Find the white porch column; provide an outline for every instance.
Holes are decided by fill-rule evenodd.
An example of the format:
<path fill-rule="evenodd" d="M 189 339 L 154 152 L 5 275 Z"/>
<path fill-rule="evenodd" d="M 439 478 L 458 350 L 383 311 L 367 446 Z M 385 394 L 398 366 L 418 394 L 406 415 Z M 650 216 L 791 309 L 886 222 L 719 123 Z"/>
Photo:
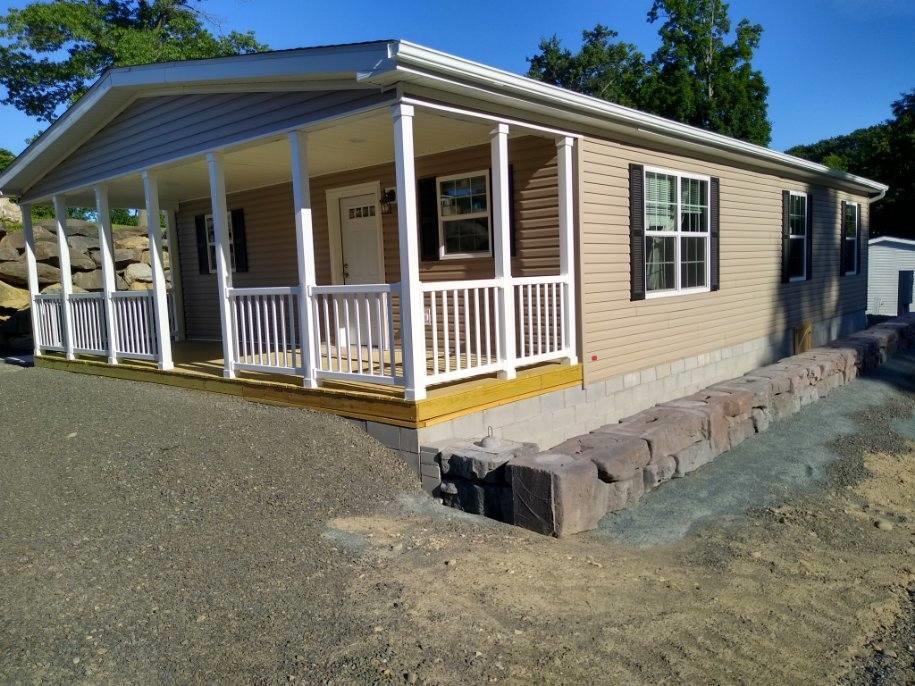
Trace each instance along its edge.
<path fill-rule="evenodd" d="M 304 383 L 305 388 L 314 388 L 318 385 L 315 372 L 319 350 L 315 350 L 315 332 L 314 311 L 311 305 L 310 288 L 316 284 L 316 273 L 314 255 L 314 244 L 307 150 L 307 134 L 302 131 L 289 132 L 294 209 L 295 214 L 297 259 L 300 294 L 299 301 L 300 341 Z"/>
<path fill-rule="evenodd" d="M 70 296 L 72 292 L 72 279 L 69 247 L 65 230 L 67 217 L 65 199 L 60 196 L 53 196 L 53 202 L 56 224 L 57 241 L 59 254 L 58 258 L 60 271 L 62 304 L 61 311 L 61 328 L 63 343 L 67 359 L 74 359 L 72 322 L 70 304 Z"/>
<path fill-rule="evenodd" d="M 31 206 L 24 204 L 20 208 L 22 215 L 22 223 L 24 238 L 27 276 L 30 304 L 30 310 L 34 350 L 34 355 L 39 355 L 41 344 L 36 303 L 36 297 L 39 292 L 39 285 L 37 273 L 37 265 L 34 250 L 34 235 L 32 227 Z"/>
<path fill-rule="evenodd" d="M 495 277 L 500 283 L 500 317 L 498 322 L 499 336 L 503 346 L 502 357 L 503 370 L 499 374 L 500 378 L 510 379 L 516 377 L 516 343 L 514 286 L 512 280 L 510 229 L 508 141 L 509 126 L 500 122 L 491 133 L 491 157 L 493 197 L 493 238 L 494 272 Z"/>
<path fill-rule="evenodd" d="M 183 294 L 178 243 L 176 216 L 174 208 L 168 208 L 165 212 L 166 220 L 167 242 L 170 266 L 172 300 L 174 304 L 175 320 L 175 340 L 182 341 L 186 338 L 183 304 Z"/>
<path fill-rule="evenodd" d="M 211 208 L 216 244 L 217 287 L 220 308 L 224 369 L 223 374 L 225 378 L 235 378 L 235 366 L 234 354 L 235 346 L 232 319 L 231 303 L 229 296 L 233 285 L 226 195 L 224 159 L 220 153 L 209 153 L 207 157 L 211 198 Z"/>
<path fill-rule="evenodd" d="M 560 273 L 566 280 L 566 301 L 563 308 L 563 328 L 566 333 L 566 344 L 570 352 L 567 361 L 571 364 L 577 364 L 577 323 L 576 319 L 577 307 L 575 262 L 573 184 L 573 151 L 574 139 L 568 136 L 557 139 L 557 152 L 559 201 L 560 267 Z"/>
<path fill-rule="evenodd" d="M 419 272 L 419 242 L 417 212 L 413 132 L 414 107 L 409 105 L 397 104 L 392 107 L 394 131 L 395 163 L 400 262 L 400 289 L 402 355 L 406 400 L 418 400 L 426 397 L 426 376 L 425 337 L 423 311 L 423 296 Z"/>
<path fill-rule="evenodd" d="M 112 294 L 116 290 L 114 261 L 110 211 L 107 185 L 97 185 L 94 189 L 96 205 L 99 246 L 102 271 L 102 278 L 104 305 L 106 316 L 107 352 L 109 364 L 117 364 L 117 357 L 116 332 Z"/>
<path fill-rule="evenodd" d="M 161 370 L 170 370 L 174 368 L 172 354 L 165 279 L 162 258 L 162 250 L 161 221 L 159 207 L 158 184 L 155 174 L 147 169 L 142 175 L 144 185 L 149 245 L 150 266 L 152 273 L 152 286 L 156 328 L 155 333 L 159 358 L 158 365 Z"/>

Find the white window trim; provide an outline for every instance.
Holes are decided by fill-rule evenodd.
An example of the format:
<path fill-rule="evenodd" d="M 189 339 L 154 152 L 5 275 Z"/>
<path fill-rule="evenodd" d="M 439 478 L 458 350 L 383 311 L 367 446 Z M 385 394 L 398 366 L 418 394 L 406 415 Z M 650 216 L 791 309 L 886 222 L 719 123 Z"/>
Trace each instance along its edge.
<path fill-rule="evenodd" d="M 644 271 L 645 287 L 645 299 L 662 298 L 711 292 L 710 278 L 711 252 L 710 228 L 711 214 L 711 176 L 657 167 L 645 166 L 643 170 L 643 188 L 647 190 L 647 174 L 652 173 L 673 176 L 677 179 L 676 184 L 677 192 L 676 231 L 648 231 L 647 200 L 643 195 L 643 211 L 644 235 L 643 252 L 645 256 L 642 267 Z M 652 291 L 648 290 L 647 277 L 647 240 L 649 236 L 675 237 L 675 276 L 676 288 Z M 681 231 L 682 208 L 680 183 L 683 178 L 707 182 L 707 205 L 708 209 L 706 230 L 703 232 Z M 706 285 L 702 287 L 681 288 L 681 242 L 682 237 L 705 238 L 706 242 L 705 278 Z"/>
<path fill-rule="evenodd" d="M 217 267 L 213 260 L 213 255 L 210 250 L 211 246 L 214 250 L 218 250 L 218 246 L 216 240 L 214 230 L 214 240 L 210 243 L 209 225 L 213 224 L 213 215 L 210 213 L 204 215 L 204 223 L 205 235 L 207 243 L 207 255 L 209 270 L 210 274 L 217 274 Z M 232 227 L 232 214 L 230 210 L 227 214 L 228 235 L 230 246 L 234 243 L 234 239 Z M 230 268 L 232 273 L 236 272 L 234 248 L 230 248 L 229 252 L 230 258 Z"/>
<path fill-rule="evenodd" d="M 851 276 L 859 274 L 859 261 L 860 257 L 858 253 L 859 247 L 860 219 L 860 209 L 858 203 L 846 202 L 846 207 L 855 207 L 855 234 L 853 238 L 847 237 L 845 231 L 845 217 L 843 213 L 841 229 L 843 241 L 852 241 L 854 248 L 854 258 L 853 262 L 854 268 L 850 271 L 843 272 L 845 276 Z"/>
<path fill-rule="evenodd" d="M 439 256 L 440 260 L 485 258 L 493 255 L 492 218 L 491 212 L 492 210 L 490 180 L 489 170 L 483 170 L 467 172 L 435 177 L 438 224 L 439 246 Z M 484 216 L 487 218 L 489 250 L 485 251 L 458 253 L 451 253 L 447 252 L 444 233 L 444 224 L 449 219 L 443 219 L 441 208 L 441 183 L 452 180 L 466 178 L 484 175 L 487 207 L 487 211 L 461 215 L 453 218 L 476 219 Z"/>
<path fill-rule="evenodd" d="M 801 276 L 797 276 L 789 278 L 789 283 L 802 282 L 807 281 L 807 254 L 809 235 L 811 228 L 808 224 L 808 219 L 810 215 L 808 203 L 811 201 L 808 192 L 790 191 L 790 196 L 795 197 L 805 197 L 804 216 L 804 221 L 805 233 L 801 235 L 790 233 L 790 205 L 789 208 L 789 248 L 792 239 L 803 238 L 803 272 Z"/>

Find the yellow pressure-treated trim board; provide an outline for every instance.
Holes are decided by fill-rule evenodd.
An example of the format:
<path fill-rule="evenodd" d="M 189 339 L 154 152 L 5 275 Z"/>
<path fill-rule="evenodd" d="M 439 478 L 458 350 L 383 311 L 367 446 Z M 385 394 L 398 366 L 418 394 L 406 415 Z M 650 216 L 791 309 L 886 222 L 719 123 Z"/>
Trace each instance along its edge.
<path fill-rule="evenodd" d="M 504 380 L 489 377 L 461 382 L 431 390 L 427 399 L 414 402 L 399 397 L 399 389 L 363 384 L 337 384 L 316 389 L 308 389 L 286 381 L 246 378 L 226 379 L 203 371 L 178 368 L 172 371 L 159 370 L 150 363 L 126 360 L 114 366 L 98 360 L 85 359 L 67 360 L 60 356 L 47 354 L 35 357 L 36 366 L 64 371 L 161 384 L 242 397 L 252 401 L 306 408 L 348 417 L 412 428 L 429 426 L 461 416 L 551 392 L 581 385 L 582 365 L 563 365 L 555 363 L 519 371 L 516 379 Z"/>

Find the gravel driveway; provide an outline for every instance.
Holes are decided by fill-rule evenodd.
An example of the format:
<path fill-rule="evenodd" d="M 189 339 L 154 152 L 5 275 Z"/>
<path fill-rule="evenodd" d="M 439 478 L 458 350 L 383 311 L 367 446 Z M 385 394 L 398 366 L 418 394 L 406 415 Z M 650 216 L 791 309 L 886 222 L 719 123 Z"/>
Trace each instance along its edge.
<path fill-rule="evenodd" d="M 423 494 L 401 460 L 339 418 L 168 387 L 36 369 L 0 368 L 0 683 L 227 683 L 776 683 L 911 683 L 915 676 L 912 622 L 915 618 L 915 405 L 911 391 L 915 356 L 909 353 L 875 377 L 844 387 L 829 410 L 814 405 L 687 478 L 667 485 L 598 531 L 558 540 L 442 508 Z M 807 430 L 823 434 L 792 455 L 784 437 Z M 737 470 L 741 461 L 761 468 Z"/>

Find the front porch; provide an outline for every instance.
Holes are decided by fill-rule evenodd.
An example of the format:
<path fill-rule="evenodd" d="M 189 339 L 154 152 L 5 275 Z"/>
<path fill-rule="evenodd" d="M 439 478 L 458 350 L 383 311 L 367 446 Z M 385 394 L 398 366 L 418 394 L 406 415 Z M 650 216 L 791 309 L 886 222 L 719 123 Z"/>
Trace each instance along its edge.
<path fill-rule="evenodd" d="M 403 98 L 394 103 L 210 151 L 203 156 L 173 161 L 52 196 L 63 247 L 66 206 L 85 206 L 90 199 L 97 212 L 106 286 L 100 293 L 73 293 L 67 261 L 62 258 L 60 294 L 32 293 L 36 360 L 51 367 L 201 387 L 414 427 L 581 382 L 578 360 L 573 235 L 574 135 L 427 102 Z M 144 207 L 148 211 L 152 286 L 148 291 L 119 291 L 113 288 L 110 207 Z M 167 240 L 172 269 L 168 285 L 161 250 Z M 434 221 L 430 240 L 428 185 L 431 178 Z M 161 206 L 165 220 L 164 238 L 157 221 Z M 525 176 L 513 183 L 513 162 Z M 510 156 L 515 147 L 534 162 Z M 438 241 L 431 256 L 425 240 Z M 368 250 L 351 249 L 365 239 Z M 32 242 L 26 219 L 26 243 Z"/>

